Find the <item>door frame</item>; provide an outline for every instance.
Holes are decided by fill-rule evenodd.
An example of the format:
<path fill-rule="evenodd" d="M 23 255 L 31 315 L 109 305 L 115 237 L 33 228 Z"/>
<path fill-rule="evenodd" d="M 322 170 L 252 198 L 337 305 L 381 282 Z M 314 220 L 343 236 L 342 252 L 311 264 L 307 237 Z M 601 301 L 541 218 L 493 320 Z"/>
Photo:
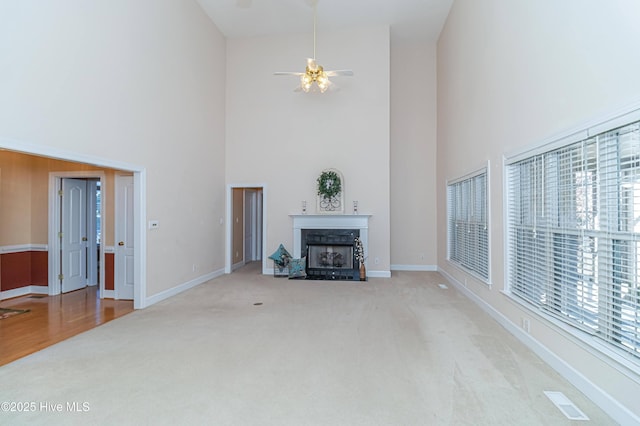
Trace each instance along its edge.
<path fill-rule="evenodd" d="M 261 231 L 262 245 L 261 250 L 262 274 L 268 274 L 267 266 L 266 247 L 267 213 L 267 183 L 258 183 L 256 184 L 228 184 L 226 190 L 226 220 L 225 269 L 225 273 L 229 275 L 232 271 L 233 243 L 232 238 L 233 216 L 233 189 L 262 189 L 262 224 Z M 244 193 L 243 195 L 243 206 L 244 204 Z M 242 218 L 244 219 L 244 210 Z M 243 237 L 243 245 L 244 243 L 244 235 Z"/>
<path fill-rule="evenodd" d="M 28 142 L 0 137 L 0 148 L 6 149 L 27 154 L 63 160 L 130 172 L 134 174 L 134 233 L 136 266 L 134 276 L 134 309 L 141 309 L 147 307 L 146 286 L 146 229 L 143 225 L 146 217 L 146 168 L 123 162 L 106 159 L 77 152 L 60 149 L 49 146 L 35 144 Z M 51 246 L 47 246 L 50 255 L 50 251 Z"/>
<path fill-rule="evenodd" d="M 101 263 L 101 259 L 90 253 L 97 253 L 98 245 L 96 236 L 97 230 L 96 214 L 92 214 L 87 217 L 87 229 L 91 232 L 92 236 L 88 244 L 88 256 L 87 260 L 88 268 L 88 285 L 93 287 L 94 283 L 98 283 L 102 282 L 99 276 L 95 276 L 94 272 L 99 270 L 99 265 L 105 265 Z M 95 208 L 97 202 L 96 191 L 98 181 L 102 182 L 102 180 L 89 179 L 87 182 L 87 211 Z M 103 251 L 103 244 L 100 244 L 100 250 Z M 103 211 L 101 207 L 100 213 L 101 217 Z M 103 194 L 103 191 L 101 187 L 101 198 Z"/>
<path fill-rule="evenodd" d="M 105 181 L 105 173 L 101 171 L 64 171 L 62 172 L 49 172 L 48 222 L 48 294 L 51 296 L 57 295 L 61 293 L 61 284 L 57 277 L 59 272 L 61 246 L 58 236 L 59 226 L 61 222 L 61 202 L 58 191 L 64 178 L 71 178 L 82 179 L 86 178 L 99 179 L 101 184 L 101 191 L 104 191 Z M 104 267 L 100 269 L 100 294 L 102 299 L 104 290 Z M 104 266 L 104 248 L 101 243 L 100 252 L 100 264 Z M 101 217 L 104 217 L 104 204 L 101 202 Z"/>

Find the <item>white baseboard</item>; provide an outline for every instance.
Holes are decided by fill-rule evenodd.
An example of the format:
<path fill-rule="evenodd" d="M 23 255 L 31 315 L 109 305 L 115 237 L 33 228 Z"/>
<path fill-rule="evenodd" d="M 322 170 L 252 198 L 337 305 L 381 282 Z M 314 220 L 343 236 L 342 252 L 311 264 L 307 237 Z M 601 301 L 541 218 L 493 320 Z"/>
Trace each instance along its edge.
<path fill-rule="evenodd" d="M 434 272 L 438 271 L 438 267 L 435 265 L 409 265 L 391 264 L 391 271 L 425 271 Z"/>
<path fill-rule="evenodd" d="M 439 268 L 440 273 L 462 293 L 475 303 L 489 315 L 555 370 L 589 398 L 614 420 L 622 425 L 635 425 L 640 424 L 640 417 L 635 414 L 590 380 L 568 363 L 531 336 L 486 302 L 445 271 Z"/>
<path fill-rule="evenodd" d="M 48 251 L 48 246 L 45 244 L 19 244 L 21 245 L 16 245 L 0 246 L 0 253 L 8 254 L 9 253 L 15 253 L 31 251 L 44 251 L 44 252 Z"/>
<path fill-rule="evenodd" d="M 366 275 L 370 278 L 390 278 L 391 276 L 391 271 L 389 270 L 367 270 Z"/>
<path fill-rule="evenodd" d="M 41 286 L 31 285 L 27 286 L 9 290 L 3 291 L 0 292 L 0 300 L 10 299 L 13 298 L 18 297 L 29 294 L 43 294 L 48 295 L 48 286 Z"/>
<path fill-rule="evenodd" d="M 102 298 L 113 299 L 115 299 L 115 290 L 103 290 L 102 293 Z"/>
<path fill-rule="evenodd" d="M 243 261 L 238 262 L 234 264 L 231 266 L 231 270 L 234 271 L 246 265 L 246 263 L 243 259 Z"/>
<path fill-rule="evenodd" d="M 172 288 L 164 291 L 152 296 L 146 298 L 145 301 L 144 306 L 147 307 L 176 295 L 192 288 L 203 283 L 218 277 L 224 275 L 224 268 L 218 270 L 202 276 Z"/>

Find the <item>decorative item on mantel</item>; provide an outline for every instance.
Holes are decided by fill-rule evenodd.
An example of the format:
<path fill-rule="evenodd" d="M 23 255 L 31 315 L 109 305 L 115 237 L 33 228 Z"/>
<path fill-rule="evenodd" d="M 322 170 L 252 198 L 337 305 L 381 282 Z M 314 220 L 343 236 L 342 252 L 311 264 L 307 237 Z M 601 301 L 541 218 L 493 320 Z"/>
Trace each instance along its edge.
<path fill-rule="evenodd" d="M 317 191 L 318 199 L 317 209 L 319 213 L 332 214 L 342 214 L 344 211 L 344 196 L 343 179 L 341 173 L 335 169 L 325 169 L 317 179 Z"/>
<path fill-rule="evenodd" d="M 359 264 L 359 273 L 360 281 L 366 281 L 366 270 L 364 262 L 365 260 L 363 246 L 361 239 L 357 236 L 354 240 L 355 250 L 355 257 Z"/>

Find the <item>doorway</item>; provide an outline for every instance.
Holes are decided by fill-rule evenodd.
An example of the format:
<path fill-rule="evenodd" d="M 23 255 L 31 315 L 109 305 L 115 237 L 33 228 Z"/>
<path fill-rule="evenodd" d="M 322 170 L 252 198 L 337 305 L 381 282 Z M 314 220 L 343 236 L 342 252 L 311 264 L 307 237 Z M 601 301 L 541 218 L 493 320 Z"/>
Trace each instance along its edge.
<path fill-rule="evenodd" d="M 264 247 L 266 224 L 266 187 L 263 183 L 258 185 L 228 185 L 227 190 L 227 244 L 225 266 L 225 272 L 230 273 L 250 262 L 261 262 L 262 273 L 266 273 L 266 265 Z"/>
<path fill-rule="evenodd" d="M 133 272 L 134 290 L 134 309 L 144 309 L 148 303 L 146 295 L 146 229 L 143 225 L 145 220 L 146 208 L 146 168 L 124 162 L 89 156 L 83 153 L 64 150 L 45 145 L 39 145 L 27 142 L 0 137 L 0 150 L 5 150 L 46 159 L 54 159 L 76 163 L 81 167 L 85 165 L 131 173 L 133 177 L 133 228 L 135 267 Z M 55 262 L 51 243 L 57 238 L 54 234 L 55 225 L 49 222 L 48 227 L 47 281 L 48 291 L 57 286 L 51 286 L 52 273 Z M 50 176 L 49 193 L 56 187 Z M 103 267 L 101 268 L 100 283 L 104 282 L 102 274 Z M 101 247 L 102 256 L 100 262 L 104 260 L 104 251 Z M 51 205 L 47 216 L 52 217 Z M 104 181 L 100 181 L 103 185 L 101 188 L 104 192 Z"/>
<path fill-rule="evenodd" d="M 50 296 L 66 293 L 86 287 L 100 285 L 100 296 L 104 297 L 105 270 L 100 265 L 105 265 L 103 245 L 100 243 L 102 223 L 104 216 L 101 192 L 105 182 L 105 173 L 101 171 L 74 171 L 70 172 L 49 172 L 49 251 L 48 292 Z"/>
<path fill-rule="evenodd" d="M 261 230 L 262 220 L 262 189 L 250 188 L 245 188 L 244 192 L 244 258 L 245 262 L 261 261 L 262 234 Z"/>
<path fill-rule="evenodd" d="M 54 250 L 60 250 L 60 264 L 58 268 L 58 278 L 62 293 L 66 293 L 90 286 L 97 286 L 100 281 L 99 269 L 100 261 L 100 228 L 102 212 L 100 206 L 101 197 L 100 193 L 101 183 L 101 178 L 76 178 L 62 177 L 59 181 L 60 185 L 58 191 L 60 214 L 58 229 L 60 248 L 54 246 Z"/>

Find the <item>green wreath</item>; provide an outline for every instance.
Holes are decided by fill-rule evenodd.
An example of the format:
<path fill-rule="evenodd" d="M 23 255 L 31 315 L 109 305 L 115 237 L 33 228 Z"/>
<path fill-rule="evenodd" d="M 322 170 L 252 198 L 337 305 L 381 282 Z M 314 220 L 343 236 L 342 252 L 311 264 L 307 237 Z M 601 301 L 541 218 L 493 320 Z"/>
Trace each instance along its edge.
<path fill-rule="evenodd" d="M 339 175 L 334 171 L 323 171 L 320 175 L 317 180 L 317 194 L 322 197 L 326 199 L 330 199 L 340 194 L 341 190 L 341 181 Z"/>

